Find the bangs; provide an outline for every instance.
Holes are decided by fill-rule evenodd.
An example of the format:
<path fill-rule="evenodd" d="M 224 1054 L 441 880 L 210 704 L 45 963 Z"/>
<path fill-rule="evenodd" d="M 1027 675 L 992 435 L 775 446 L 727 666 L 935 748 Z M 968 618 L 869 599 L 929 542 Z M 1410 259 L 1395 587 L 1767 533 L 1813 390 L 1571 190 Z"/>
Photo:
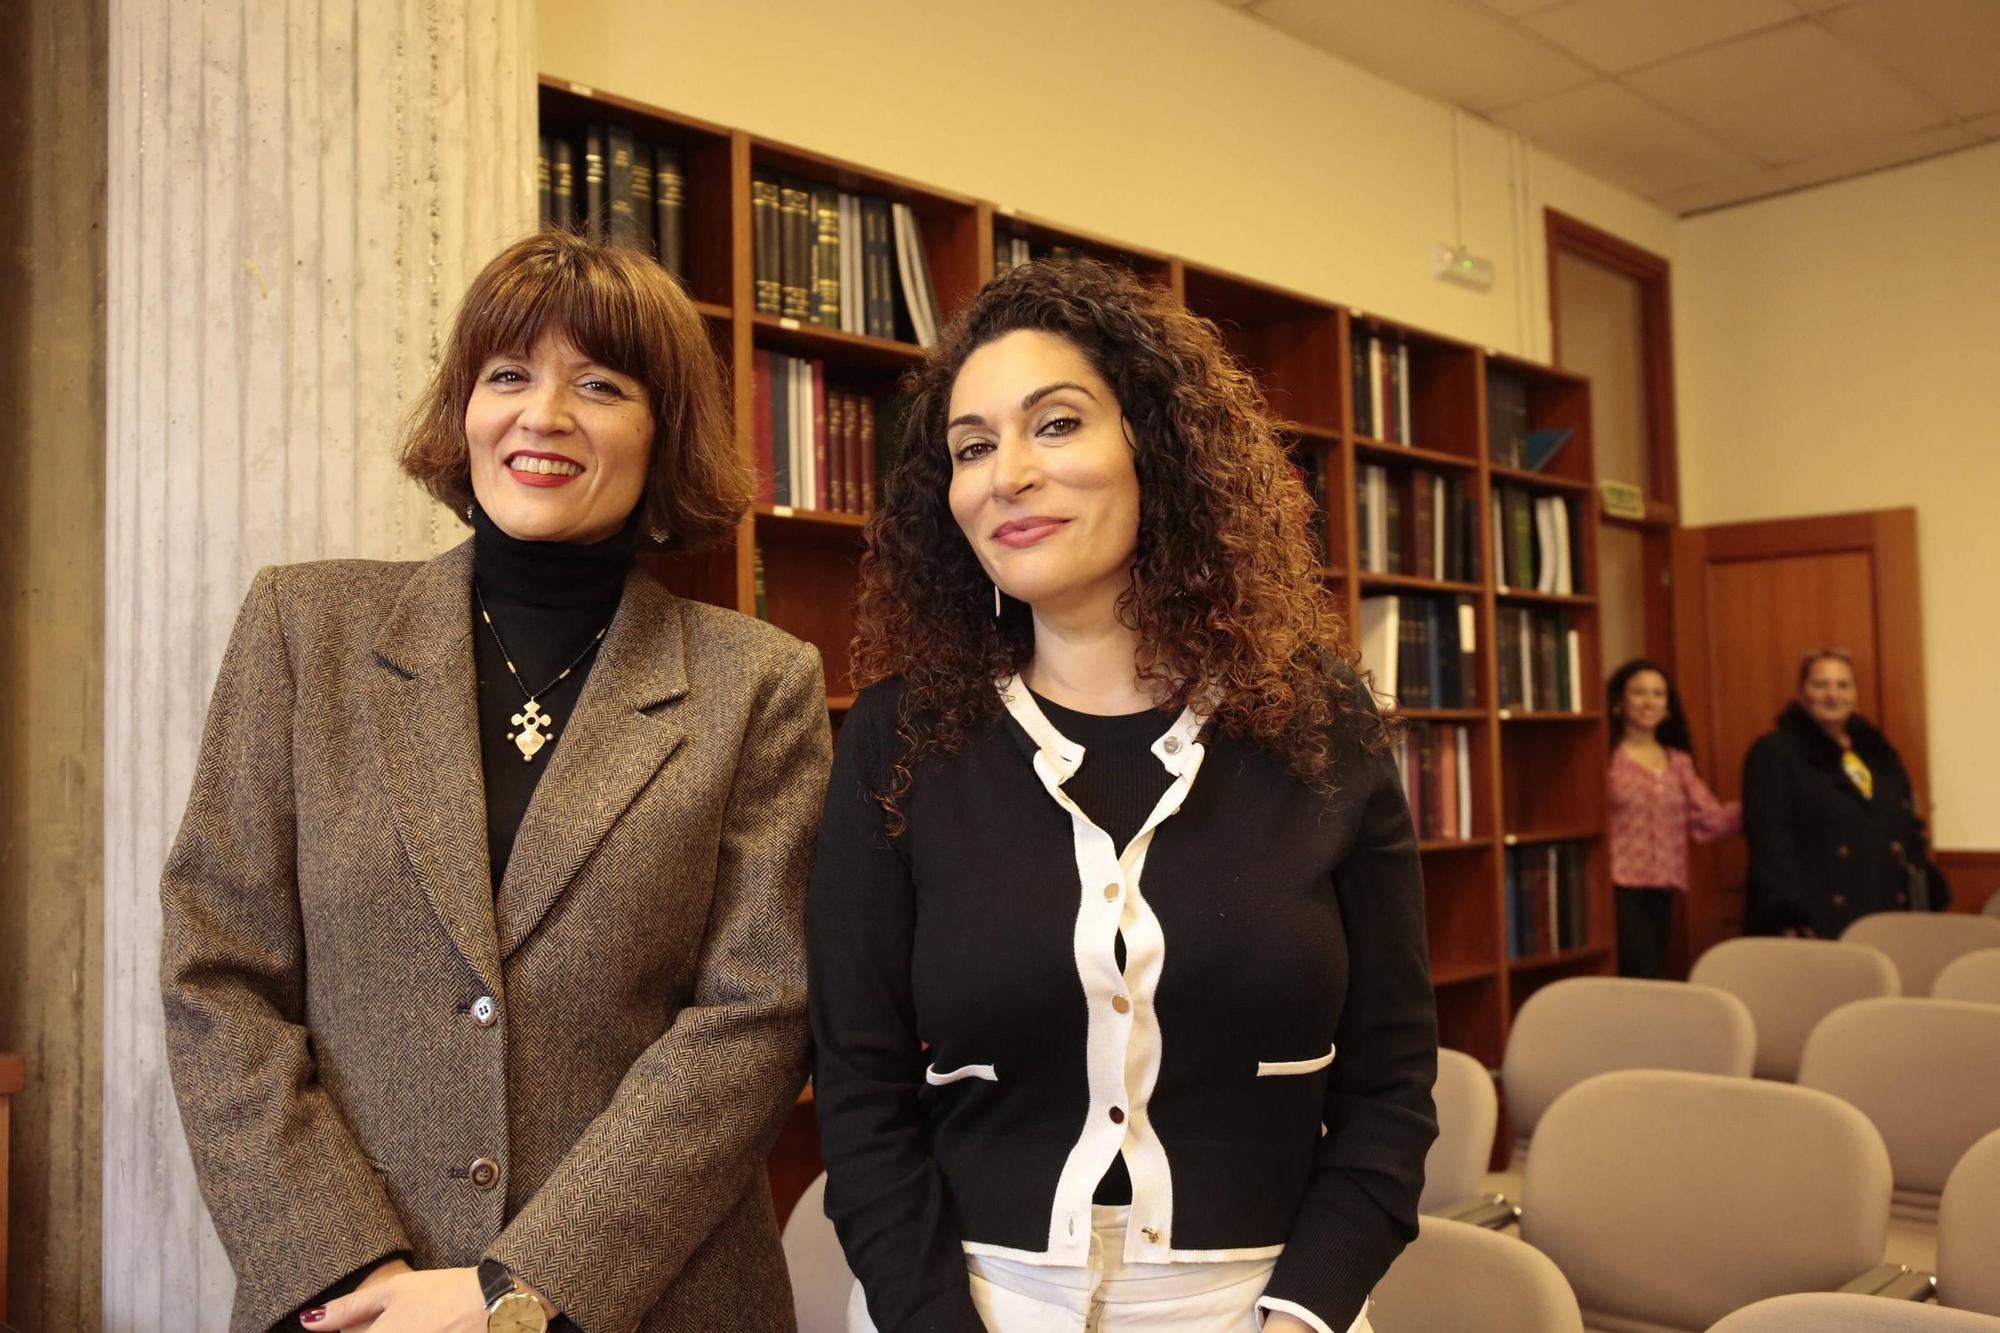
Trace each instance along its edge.
<path fill-rule="evenodd" d="M 658 325 L 660 312 L 647 319 L 647 294 L 626 269 L 627 257 L 614 252 L 564 249 L 542 253 L 470 291 L 460 319 L 453 358 L 457 372 L 468 380 L 493 356 L 526 355 L 547 335 L 559 337 L 592 361 L 638 380 L 653 390 L 658 339 L 648 337 L 648 330 Z"/>

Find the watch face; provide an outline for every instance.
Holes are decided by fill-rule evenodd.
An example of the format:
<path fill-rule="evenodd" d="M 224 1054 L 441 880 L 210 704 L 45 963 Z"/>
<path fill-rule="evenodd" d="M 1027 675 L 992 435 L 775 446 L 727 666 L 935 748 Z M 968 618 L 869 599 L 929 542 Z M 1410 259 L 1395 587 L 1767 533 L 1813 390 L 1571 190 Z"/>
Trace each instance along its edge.
<path fill-rule="evenodd" d="M 489 1310 L 488 1333 L 546 1333 L 548 1322 L 544 1309 L 538 1300 L 525 1292 L 515 1291 L 502 1296 Z"/>

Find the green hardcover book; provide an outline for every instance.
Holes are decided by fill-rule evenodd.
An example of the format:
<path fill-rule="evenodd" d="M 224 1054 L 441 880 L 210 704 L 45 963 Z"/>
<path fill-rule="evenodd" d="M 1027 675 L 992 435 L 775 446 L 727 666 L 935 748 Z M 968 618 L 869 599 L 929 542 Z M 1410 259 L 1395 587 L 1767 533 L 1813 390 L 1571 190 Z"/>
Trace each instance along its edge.
<path fill-rule="evenodd" d="M 575 150 L 570 138 L 558 136 L 551 143 L 552 199 L 551 224 L 566 230 L 575 227 L 576 189 Z"/>
<path fill-rule="evenodd" d="M 790 318 L 807 321 L 812 314 L 811 269 L 814 228 L 810 192 L 804 181 L 784 176 L 780 179 L 781 253 L 781 315 Z"/>
<path fill-rule="evenodd" d="M 815 225 L 812 258 L 813 323 L 839 330 L 841 310 L 841 257 L 839 192 L 828 186 L 814 185 L 811 190 L 811 203 Z"/>
<path fill-rule="evenodd" d="M 757 313 L 776 316 L 782 314 L 782 260 L 780 187 L 775 177 L 760 174 L 753 176 L 752 188 L 754 249 L 755 254 L 754 279 L 755 309 Z"/>
<path fill-rule="evenodd" d="M 671 144 L 657 144 L 654 149 L 656 231 L 659 257 L 665 267 L 685 282 L 688 278 L 685 241 L 686 187 L 680 150 Z"/>
<path fill-rule="evenodd" d="M 638 234 L 633 201 L 635 143 L 630 128 L 614 125 L 607 130 L 606 143 L 608 152 L 606 202 L 608 221 L 608 238 L 614 245 L 637 246 Z"/>
<path fill-rule="evenodd" d="M 658 253 L 655 231 L 657 220 L 653 195 L 656 176 L 651 145 L 637 141 L 634 145 L 630 198 L 635 245 L 657 259 Z"/>
<path fill-rule="evenodd" d="M 603 126 L 593 125 L 586 130 L 584 144 L 584 235 L 600 241 L 606 235 L 607 203 L 605 132 Z"/>
<path fill-rule="evenodd" d="M 1510 538 L 1507 550 L 1508 557 L 1507 586 L 1517 589 L 1532 589 L 1535 584 L 1534 572 L 1536 539 L 1532 495 L 1512 487 L 1503 489 L 1503 499 Z"/>

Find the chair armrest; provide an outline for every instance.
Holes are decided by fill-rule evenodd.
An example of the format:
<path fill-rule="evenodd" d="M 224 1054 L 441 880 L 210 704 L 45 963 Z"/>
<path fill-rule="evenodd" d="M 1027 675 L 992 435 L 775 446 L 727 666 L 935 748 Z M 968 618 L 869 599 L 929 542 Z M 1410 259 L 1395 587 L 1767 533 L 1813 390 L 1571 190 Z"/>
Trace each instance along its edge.
<path fill-rule="evenodd" d="M 1521 1214 L 1520 1207 L 1510 1202 L 1504 1195 L 1490 1194 L 1475 1197 L 1446 1207 L 1435 1214 L 1446 1219 L 1491 1230 L 1502 1230 L 1518 1222 Z"/>
<path fill-rule="evenodd" d="M 1923 1302 L 1935 1295 L 1936 1280 L 1934 1275 L 1893 1262 L 1886 1262 L 1860 1275 L 1841 1288 L 1840 1293 L 1878 1296 L 1889 1299 Z"/>

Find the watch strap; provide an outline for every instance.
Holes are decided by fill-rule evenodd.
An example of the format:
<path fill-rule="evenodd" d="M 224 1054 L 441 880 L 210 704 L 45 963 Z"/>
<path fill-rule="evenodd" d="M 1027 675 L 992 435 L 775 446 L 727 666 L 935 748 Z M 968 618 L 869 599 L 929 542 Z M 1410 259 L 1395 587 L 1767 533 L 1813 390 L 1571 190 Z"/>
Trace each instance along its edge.
<path fill-rule="evenodd" d="M 518 1285 L 513 1275 L 502 1263 L 494 1259 L 489 1258 L 481 1260 L 476 1269 L 483 1303 L 489 1310 L 503 1297 L 516 1290 Z"/>

